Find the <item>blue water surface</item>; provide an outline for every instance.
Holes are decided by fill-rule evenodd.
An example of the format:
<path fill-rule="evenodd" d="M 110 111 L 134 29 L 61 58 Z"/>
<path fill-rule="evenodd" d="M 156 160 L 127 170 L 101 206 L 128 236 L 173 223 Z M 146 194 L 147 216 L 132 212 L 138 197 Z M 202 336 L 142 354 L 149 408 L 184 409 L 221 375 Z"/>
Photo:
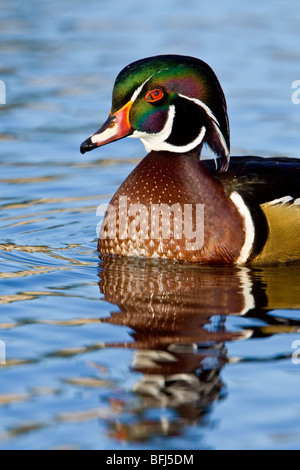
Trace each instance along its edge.
<path fill-rule="evenodd" d="M 260 269 L 199 268 L 118 260 L 101 262 L 98 258 L 96 228 L 99 221 L 97 206 L 109 202 L 111 196 L 145 153 L 142 143 L 132 139 L 122 140 L 83 157 L 79 151 L 80 144 L 106 120 L 110 109 L 113 83 L 120 70 L 132 61 L 156 54 L 171 53 L 195 56 L 209 63 L 219 78 L 227 98 L 231 130 L 232 154 L 299 157 L 300 105 L 293 103 L 293 82 L 300 79 L 300 12 L 295 0 L 251 1 L 153 0 L 149 2 L 134 0 L 54 0 L 47 2 L 36 0 L 0 0 L 0 79 L 6 84 L 6 104 L 0 104 L 0 342 L 0 449 L 174 449 L 300 449 L 300 366 L 298 359 L 300 316 L 300 270 L 298 266 Z"/>

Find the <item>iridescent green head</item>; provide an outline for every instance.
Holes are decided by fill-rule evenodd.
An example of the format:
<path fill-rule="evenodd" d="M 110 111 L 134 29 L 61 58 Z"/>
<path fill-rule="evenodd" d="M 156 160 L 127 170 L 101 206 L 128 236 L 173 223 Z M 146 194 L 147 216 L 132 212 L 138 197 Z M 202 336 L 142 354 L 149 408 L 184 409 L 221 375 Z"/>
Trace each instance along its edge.
<path fill-rule="evenodd" d="M 109 118 L 99 131 L 94 134 L 82 144 L 81 149 L 82 153 L 115 140 L 128 136 L 137 137 L 141 139 L 147 151 L 168 151 L 178 153 L 190 153 L 199 155 L 205 142 L 221 160 L 221 170 L 226 170 L 229 162 L 230 140 L 226 103 L 223 91 L 216 76 L 210 67 L 203 61 L 190 57 L 174 55 L 163 55 L 140 60 L 131 64 L 121 71 L 115 82 L 113 93 L 112 107 Z"/>

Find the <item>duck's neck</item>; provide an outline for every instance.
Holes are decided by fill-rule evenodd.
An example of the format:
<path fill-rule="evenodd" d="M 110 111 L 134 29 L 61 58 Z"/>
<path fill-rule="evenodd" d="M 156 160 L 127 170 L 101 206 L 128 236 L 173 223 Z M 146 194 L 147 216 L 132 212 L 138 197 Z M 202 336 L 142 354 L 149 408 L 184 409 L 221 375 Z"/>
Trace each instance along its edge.
<path fill-rule="evenodd" d="M 104 220 L 102 228 L 102 238 L 99 242 L 99 251 L 119 254 L 137 254 L 148 257 L 174 258 L 200 262 L 233 263 L 238 259 L 245 240 L 243 228 L 244 221 L 231 199 L 226 196 L 222 186 L 194 156 L 162 152 L 150 152 L 138 165 L 119 188 L 111 202 L 110 228 L 114 228 L 113 217 L 116 217 L 116 235 L 113 240 L 108 241 L 109 219 Z M 120 253 L 121 246 L 124 248 L 124 253 Z"/>

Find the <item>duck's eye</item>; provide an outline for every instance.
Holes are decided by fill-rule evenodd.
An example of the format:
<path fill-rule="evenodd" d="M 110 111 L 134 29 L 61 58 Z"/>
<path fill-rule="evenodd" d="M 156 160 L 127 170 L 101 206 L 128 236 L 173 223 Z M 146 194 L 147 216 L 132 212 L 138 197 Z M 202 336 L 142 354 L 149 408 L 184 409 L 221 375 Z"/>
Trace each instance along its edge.
<path fill-rule="evenodd" d="M 156 89 L 151 91 L 150 91 L 146 94 L 145 99 L 147 102 L 152 103 L 158 101 L 162 99 L 164 95 L 163 91 L 160 89 Z"/>

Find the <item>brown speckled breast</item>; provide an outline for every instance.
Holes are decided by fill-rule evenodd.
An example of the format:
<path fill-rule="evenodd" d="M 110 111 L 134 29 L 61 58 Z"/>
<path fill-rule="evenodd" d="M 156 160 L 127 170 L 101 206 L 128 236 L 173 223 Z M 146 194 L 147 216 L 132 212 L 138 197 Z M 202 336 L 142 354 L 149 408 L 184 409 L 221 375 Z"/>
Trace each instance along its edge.
<path fill-rule="evenodd" d="M 188 155 L 175 154 L 168 152 L 151 152 L 139 164 L 123 183 L 112 198 L 103 222 L 99 239 L 98 249 L 101 254 L 110 254 L 128 256 L 138 256 L 151 258 L 174 259 L 210 263 L 234 263 L 238 258 L 245 239 L 242 218 L 233 203 L 225 194 L 221 185 L 198 160 Z"/>

